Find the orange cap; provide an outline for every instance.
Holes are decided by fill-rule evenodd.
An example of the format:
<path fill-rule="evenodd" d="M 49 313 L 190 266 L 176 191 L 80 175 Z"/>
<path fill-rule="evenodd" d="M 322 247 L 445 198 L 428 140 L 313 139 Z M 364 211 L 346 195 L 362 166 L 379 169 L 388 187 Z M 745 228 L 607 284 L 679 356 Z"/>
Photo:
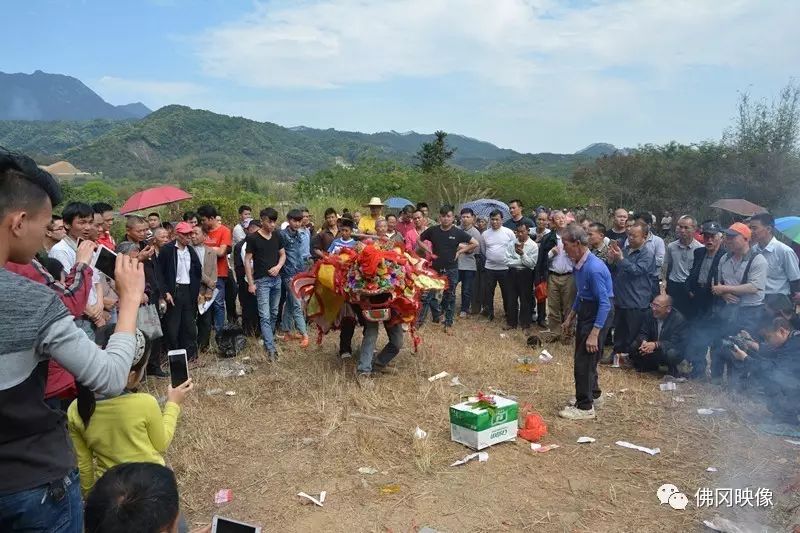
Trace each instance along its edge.
<path fill-rule="evenodd" d="M 742 235 L 748 242 L 751 238 L 751 231 L 748 226 L 740 222 L 732 224 L 727 230 L 723 231 L 726 235 L 731 236 Z"/>

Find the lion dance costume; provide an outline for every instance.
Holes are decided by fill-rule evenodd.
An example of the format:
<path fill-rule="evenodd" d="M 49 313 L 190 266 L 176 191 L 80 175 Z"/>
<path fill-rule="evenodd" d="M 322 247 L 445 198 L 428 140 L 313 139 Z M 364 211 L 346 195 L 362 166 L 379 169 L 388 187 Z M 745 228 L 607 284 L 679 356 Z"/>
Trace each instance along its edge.
<path fill-rule="evenodd" d="M 388 326 L 407 323 L 416 349 L 420 341 L 415 329 L 415 325 L 423 291 L 428 290 L 444 290 L 448 280 L 429 267 L 426 260 L 413 253 L 404 251 L 401 247 L 385 248 L 368 239 L 356 249 L 343 248 L 339 253 L 329 254 L 314 264 L 310 271 L 297 274 L 292 280 L 291 289 L 298 298 L 305 303 L 306 316 L 318 327 L 318 344 L 329 331 L 339 329 L 343 320 L 355 318 L 354 309 L 360 309 L 364 320 L 376 322 L 387 322 Z"/>

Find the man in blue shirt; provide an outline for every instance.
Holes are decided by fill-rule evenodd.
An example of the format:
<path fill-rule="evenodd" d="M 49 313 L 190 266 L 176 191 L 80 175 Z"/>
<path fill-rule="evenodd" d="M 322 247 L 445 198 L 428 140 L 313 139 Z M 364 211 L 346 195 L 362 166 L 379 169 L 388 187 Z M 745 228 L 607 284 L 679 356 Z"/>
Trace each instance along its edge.
<path fill-rule="evenodd" d="M 591 253 L 588 247 L 588 236 L 580 225 L 572 223 L 563 230 L 562 239 L 564 250 L 574 264 L 574 276 L 577 293 L 571 309 L 562 326 L 562 335 L 568 335 L 577 317 L 574 359 L 575 395 L 575 405 L 569 405 L 559 412 L 559 416 L 573 420 L 596 419 L 594 404 L 599 405 L 603 397 L 598 382 L 597 365 L 601 358 L 606 336 L 613 320 L 613 300 L 614 294 L 610 272 L 604 262 Z"/>
<path fill-rule="evenodd" d="M 609 267 L 612 273 L 615 292 L 615 308 L 616 322 L 614 326 L 614 354 L 628 354 L 631 345 L 638 334 L 652 299 L 652 273 L 656 260 L 652 251 L 646 244 L 649 228 L 642 222 L 637 220 L 628 231 L 628 240 L 623 251 L 615 241 L 610 243 L 608 254 Z"/>
<path fill-rule="evenodd" d="M 296 338 L 301 341 L 301 347 L 306 348 L 309 343 L 306 322 L 301 301 L 292 292 L 289 287 L 291 280 L 295 274 L 305 271 L 311 256 L 308 241 L 303 233 L 308 230 L 302 229 L 303 213 L 297 209 L 291 209 L 287 215 L 288 223 L 287 227 L 281 231 L 281 243 L 285 250 L 286 260 L 281 272 L 285 297 L 285 304 L 282 315 L 281 329 L 284 334 L 292 335 L 292 330 L 296 328 L 297 332 Z M 281 338 L 280 334 L 276 337 Z"/>

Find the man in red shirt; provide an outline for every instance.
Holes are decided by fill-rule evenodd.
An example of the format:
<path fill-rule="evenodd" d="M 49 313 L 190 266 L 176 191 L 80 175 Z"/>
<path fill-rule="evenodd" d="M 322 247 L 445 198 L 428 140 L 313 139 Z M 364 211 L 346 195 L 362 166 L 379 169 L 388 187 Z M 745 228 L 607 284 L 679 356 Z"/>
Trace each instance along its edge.
<path fill-rule="evenodd" d="M 221 334 L 225 321 L 225 289 L 229 271 L 227 256 L 231 249 L 232 243 L 232 231 L 222 224 L 218 218 L 218 213 L 212 205 L 204 205 L 197 209 L 199 221 L 203 226 L 208 236 L 205 245 L 217 255 L 217 281 L 216 288 L 218 292 L 211 310 L 213 312 L 214 326 L 217 335 Z"/>
<path fill-rule="evenodd" d="M 110 232 L 114 222 L 114 214 L 112 206 L 103 202 L 99 202 L 92 205 L 94 213 L 102 215 L 103 221 L 103 226 L 102 231 L 96 240 L 97 244 L 102 245 L 113 251 L 115 250 L 116 243 Z"/>

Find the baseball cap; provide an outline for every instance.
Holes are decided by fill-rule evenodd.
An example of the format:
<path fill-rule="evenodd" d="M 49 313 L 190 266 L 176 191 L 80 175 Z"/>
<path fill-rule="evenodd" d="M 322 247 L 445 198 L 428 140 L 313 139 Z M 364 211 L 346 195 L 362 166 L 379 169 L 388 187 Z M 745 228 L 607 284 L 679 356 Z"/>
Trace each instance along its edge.
<path fill-rule="evenodd" d="M 176 233 L 184 234 L 188 234 L 193 232 L 193 227 L 190 223 L 183 221 L 179 223 L 178 223 L 176 227 L 175 228 Z"/>
<path fill-rule="evenodd" d="M 710 221 L 702 224 L 701 229 L 701 234 L 718 234 L 723 232 L 721 225 L 715 221 Z"/>
<path fill-rule="evenodd" d="M 726 230 L 723 232 L 728 236 L 735 236 L 740 235 L 749 241 L 751 237 L 751 232 L 747 225 L 739 222 L 733 224 Z"/>

